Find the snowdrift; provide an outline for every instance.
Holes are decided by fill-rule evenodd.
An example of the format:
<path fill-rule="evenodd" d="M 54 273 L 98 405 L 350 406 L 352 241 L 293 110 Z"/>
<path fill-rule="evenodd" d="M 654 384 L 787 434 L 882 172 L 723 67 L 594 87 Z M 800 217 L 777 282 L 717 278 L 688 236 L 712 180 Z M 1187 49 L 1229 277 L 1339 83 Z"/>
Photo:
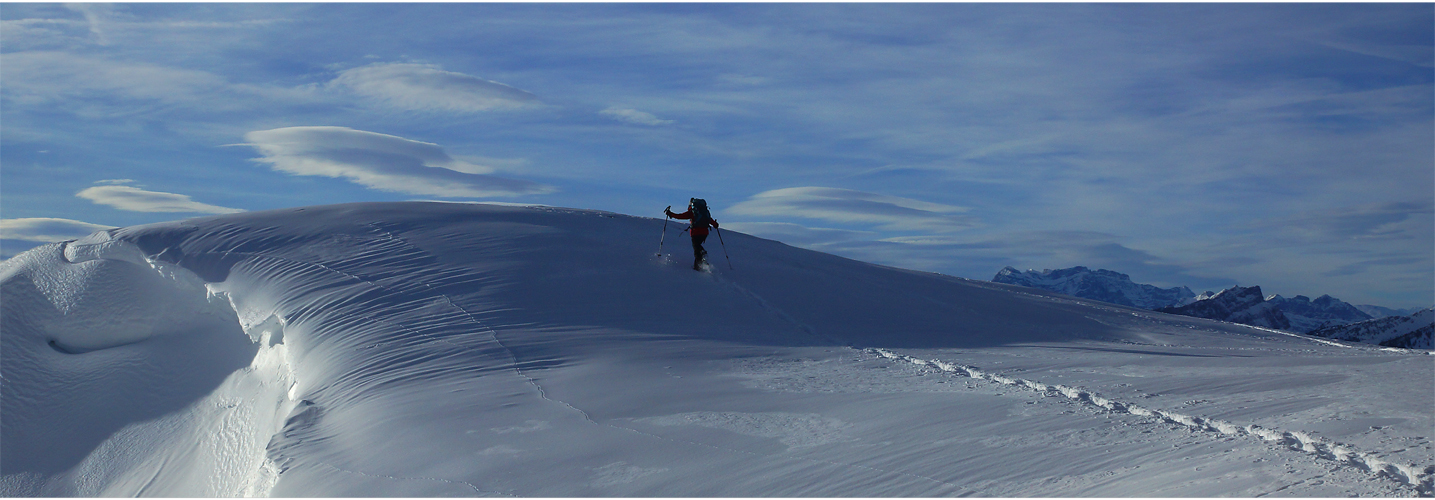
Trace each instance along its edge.
<path fill-rule="evenodd" d="M 83 239 L 39 247 L 0 264 L 0 404 L 0 494 L 58 496 L 479 496 L 1214 495 L 1410 495 L 1431 493 L 1434 357 L 1425 352 L 1382 349 L 1077 300 L 1031 289 L 871 265 L 732 232 L 722 233 L 734 265 L 694 273 L 686 245 L 670 244 L 677 255 L 655 255 L 663 220 L 573 209 L 441 203 L 391 203 L 324 206 L 220 216 L 110 230 Z"/>

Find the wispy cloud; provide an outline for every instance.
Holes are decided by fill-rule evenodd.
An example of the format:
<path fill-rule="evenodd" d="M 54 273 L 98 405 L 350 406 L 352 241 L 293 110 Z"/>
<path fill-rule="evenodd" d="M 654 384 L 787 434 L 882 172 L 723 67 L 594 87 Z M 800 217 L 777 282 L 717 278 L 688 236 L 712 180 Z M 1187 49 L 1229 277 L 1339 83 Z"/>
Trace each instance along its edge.
<path fill-rule="evenodd" d="M 243 212 L 244 210 L 207 204 L 193 201 L 188 195 L 150 191 L 127 185 L 102 185 L 88 188 L 78 192 L 76 196 L 90 200 L 95 203 L 109 206 L 123 210 L 139 212 L 165 212 L 221 214 Z"/>
<path fill-rule="evenodd" d="M 260 102 L 269 107 L 315 103 L 324 97 L 304 87 L 287 88 L 269 85 L 239 84 L 213 73 L 144 62 L 136 62 L 57 51 L 30 51 L 5 54 L 5 85 L 0 88 L 0 95 L 14 105 L 43 107 L 49 110 L 63 110 L 86 116 L 130 115 L 158 110 L 219 111 L 249 111 Z"/>
<path fill-rule="evenodd" d="M 107 230 L 113 227 L 62 218 L 19 218 L 17 219 L 0 219 L 0 239 L 47 243 L 75 239 L 85 236 L 97 231 Z"/>
<path fill-rule="evenodd" d="M 882 231 L 923 231 L 943 233 L 974 227 L 978 223 L 974 217 L 963 215 L 968 208 L 846 189 L 819 187 L 793 187 L 762 192 L 726 210 L 736 215 L 778 218 L 798 217 L 840 223 L 872 224 Z"/>
<path fill-rule="evenodd" d="M 1429 239 L 1431 231 L 1430 216 L 1435 213 L 1435 204 L 1430 201 L 1405 201 L 1349 207 L 1319 209 L 1280 219 L 1261 221 L 1254 224 L 1257 230 L 1269 231 L 1304 242 L 1367 240 Z"/>
<path fill-rule="evenodd" d="M 408 111 L 469 113 L 528 107 L 537 103 L 537 97 L 530 93 L 507 85 L 460 73 L 446 71 L 435 65 L 406 63 L 377 63 L 343 71 L 329 84 L 333 87 L 348 89 L 357 94 L 395 108 Z"/>
<path fill-rule="evenodd" d="M 878 233 L 867 231 L 858 231 L 828 228 L 813 228 L 791 223 L 753 222 L 732 222 L 723 224 L 723 228 L 730 229 L 799 246 L 816 246 L 836 242 L 869 239 L 875 237 Z"/>
<path fill-rule="evenodd" d="M 1416 66 L 1429 67 L 1435 66 L 1435 47 L 1427 45 L 1395 45 L 1343 39 L 1330 39 L 1328 40 L 1317 40 L 1316 43 L 1335 49 L 1397 61 L 1409 63 Z"/>
<path fill-rule="evenodd" d="M 373 189 L 409 194 L 448 197 L 512 196 L 554 192 L 552 187 L 530 181 L 491 175 L 493 168 L 455 160 L 438 145 L 385 134 L 331 126 L 304 126 L 250 132 L 244 136 L 249 145 L 255 147 L 264 157 L 256 160 L 270 165 L 275 170 L 297 175 L 343 178 Z"/>
<path fill-rule="evenodd" d="M 227 85 L 223 79 L 207 72 L 172 68 L 146 63 L 125 63 L 106 58 L 96 58 L 64 52 L 33 51 L 6 54 L 5 96 L 28 103 L 56 102 L 74 98 L 85 99 L 101 96 L 169 102 L 192 101 L 198 100 L 199 95 L 213 92 Z"/>
<path fill-rule="evenodd" d="M 44 47 L 64 46 L 81 37 L 80 32 L 88 33 L 86 21 L 67 19 L 17 19 L 0 21 L 0 42 L 13 51 L 19 51 Z"/>
<path fill-rule="evenodd" d="M 79 13 L 83 15 L 88 25 L 89 30 L 93 36 L 97 44 L 102 45 L 110 45 L 109 40 L 101 25 L 101 17 L 113 10 L 113 6 L 106 4 L 66 4 L 66 8 Z"/>
<path fill-rule="evenodd" d="M 641 125 L 656 126 L 666 125 L 676 123 L 672 120 L 661 119 L 654 115 L 649 113 L 633 109 L 614 107 L 610 107 L 600 112 L 619 121 Z"/>

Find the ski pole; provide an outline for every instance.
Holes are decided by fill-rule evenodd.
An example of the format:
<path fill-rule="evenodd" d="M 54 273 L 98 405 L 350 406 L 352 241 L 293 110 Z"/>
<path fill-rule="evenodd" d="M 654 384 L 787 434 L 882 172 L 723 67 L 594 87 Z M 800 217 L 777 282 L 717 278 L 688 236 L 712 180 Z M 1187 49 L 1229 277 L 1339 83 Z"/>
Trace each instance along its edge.
<path fill-rule="evenodd" d="M 714 230 L 717 234 L 719 238 L 721 244 L 724 250 L 724 254 L 727 261 L 731 270 L 733 269 L 730 258 L 726 250 L 720 230 L 716 227 L 714 227 Z"/>
<path fill-rule="evenodd" d="M 660 238 L 660 245 L 658 255 L 660 258 L 662 255 L 661 250 L 662 252 L 663 245 L 665 238 L 666 232 L 666 228 L 669 217 L 666 216 L 667 212 L 670 211 L 671 206 L 668 206 L 665 210 L 665 218 L 662 235 Z"/>

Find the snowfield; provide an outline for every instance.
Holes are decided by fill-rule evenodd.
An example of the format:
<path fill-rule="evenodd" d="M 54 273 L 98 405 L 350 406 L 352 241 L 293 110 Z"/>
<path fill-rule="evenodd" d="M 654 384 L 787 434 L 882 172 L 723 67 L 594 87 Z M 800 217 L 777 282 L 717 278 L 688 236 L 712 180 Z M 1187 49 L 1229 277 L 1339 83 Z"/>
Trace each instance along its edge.
<path fill-rule="evenodd" d="M 665 256 L 655 256 L 663 220 L 563 208 L 414 202 L 348 204 L 237 214 L 117 229 L 29 251 L 0 264 L 0 401 L 0 494 L 7 496 L 1036 496 L 1430 496 L 1435 472 L 1435 357 L 1428 351 L 1382 348 L 1122 307 L 1032 289 L 871 265 L 728 231 L 722 233 L 734 269 L 727 268 L 718 238 L 709 238 L 711 271 L 694 273 L 681 224 L 669 224 Z"/>

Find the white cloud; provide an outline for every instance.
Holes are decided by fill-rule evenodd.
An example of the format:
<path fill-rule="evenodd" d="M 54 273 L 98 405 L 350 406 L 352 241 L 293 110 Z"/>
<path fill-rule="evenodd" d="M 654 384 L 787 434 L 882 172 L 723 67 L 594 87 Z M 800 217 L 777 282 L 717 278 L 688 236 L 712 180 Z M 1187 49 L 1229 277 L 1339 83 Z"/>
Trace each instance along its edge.
<path fill-rule="evenodd" d="M 801 217 L 843 223 L 875 224 L 878 230 L 948 232 L 974 227 L 977 223 L 974 217 L 962 215 L 968 208 L 852 190 L 821 187 L 794 187 L 763 192 L 728 209 L 729 214 L 769 217 Z"/>
<path fill-rule="evenodd" d="M 113 227 L 67 219 L 55 218 L 19 218 L 17 219 L 0 219 L 0 239 L 39 242 L 45 243 L 75 239 L 85 236 L 97 231 L 110 229 Z"/>
<path fill-rule="evenodd" d="M 668 125 L 675 122 L 672 120 L 661 119 L 649 113 L 632 109 L 614 107 L 610 107 L 600 112 L 619 121 L 636 124 L 654 126 Z"/>
<path fill-rule="evenodd" d="M 101 26 L 101 17 L 111 13 L 114 8 L 112 5 L 104 4 L 66 4 L 65 8 L 82 14 L 88 24 L 89 29 L 98 45 L 109 45 L 110 43 L 108 38 Z"/>
<path fill-rule="evenodd" d="M 484 197 L 550 193 L 554 188 L 529 181 L 489 175 L 493 168 L 460 161 L 451 157 L 438 145 L 395 136 L 340 127 L 306 126 L 250 132 L 244 136 L 247 142 L 265 156 L 257 161 L 270 164 L 274 170 L 299 175 L 344 178 L 373 189 L 409 194 L 448 197 Z"/>
<path fill-rule="evenodd" d="M 106 205 L 123 210 L 141 212 L 169 212 L 221 214 L 243 212 L 244 210 L 224 207 L 192 201 L 188 195 L 143 190 L 132 186 L 118 185 L 105 185 L 91 187 L 76 193 L 76 196 L 90 200 L 95 203 Z"/>
<path fill-rule="evenodd" d="M 349 89 L 358 94 L 378 101 L 395 108 L 413 111 L 480 112 L 498 109 L 512 109 L 530 106 L 537 102 L 536 95 L 499 83 L 460 73 L 445 71 L 434 65 L 403 63 L 378 63 L 342 71 L 329 85 Z"/>

